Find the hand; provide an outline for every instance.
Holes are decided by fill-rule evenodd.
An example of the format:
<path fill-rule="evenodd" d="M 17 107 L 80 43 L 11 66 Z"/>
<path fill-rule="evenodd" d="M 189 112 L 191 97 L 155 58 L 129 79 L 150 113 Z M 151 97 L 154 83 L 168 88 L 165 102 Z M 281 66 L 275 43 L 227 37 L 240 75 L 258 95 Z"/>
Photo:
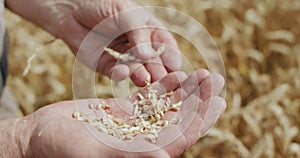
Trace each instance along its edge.
<path fill-rule="evenodd" d="M 27 129 L 32 129 L 29 133 L 30 139 L 28 149 L 22 151 L 28 151 L 26 156 L 45 157 L 99 157 L 101 154 L 101 157 L 177 157 L 186 149 L 193 144 L 211 128 L 219 117 L 223 112 L 225 108 L 225 103 L 223 99 L 218 96 L 223 86 L 224 82 L 223 78 L 219 75 L 211 75 L 205 70 L 199 70 L 187 78 L 183 72 L 175 72 L 169 74 L 159 81 L 152 84 L 152 89 L 158 90 L 158 94 L 170 91 L 175 91 L 171 98 L 171 102 L 176 102 L 183 99 L 183 105 L 178 113 L 168 112 L 166 117 L 179 117 L 183 119 L 182 123 L 169 127 L 160 132 L 156 144 L 151 143 L 142 137 L 135 137 L 129 142 L 98 132 L 97 138 L 110 141 L 103 143 L 95 138 L 86 128 L 83 123 L 72 118 L 72 113 L 76 111 L 75 101 L 69 101 L 57 103 L 43 108 L 21 120 L 26 120 Z M 116 117 L 126 117 L 128 113 L 132 113 L 133 109 L 129 99 L 123 98 L 114 98 L 101 101 L 111 105 L 111 112 Z M 125 147 L 137 149 L 157 147 L 158 150 L 147 152 L 132 153 L 114 149 L 105 144 L 112 144 L 116 147 Z M 87 107 L 89 103 L 94 101 L 93 99 L 77 100 L 79 108 Z M 180 136 L 172 138 L 177 139 L 167 144 L 164 142 L 173 136 Z M 144 90 L 138 92 L 143 94 Z M 191 115 L 194 111 L 196 115 Z"/>
<path fill-rule="evenodd" d="M 7 0 L 7 6 L 12 10 L 16 12 L 20 15 L 41 26 L 57 37 L 63 39 L 68 45 L 74 53 L 79 52 L 78 59 L 84 62 L 85 64 L 103 74 L 108 76 L 117 81 L 125 79 L 129 75 L 134 83 L 139 86 L 144 86 L 144 79 L 150 74 L 153 81 L 159 80 L 169 72 L 181 69 L 181 56 L 176 41 L 169 32 L 163 29 L 163 25 L 152 15 L 143 8 L 122 12 L 140 6 L 130 0 L 125 0 L 121 1 L 115 0 L 50 0 L 43 1 L 39 0 Z M 129 62 L 120 64 L 116 64 L 118 61 L 106 53 L 102 54 L 103 48 L 107 46 L 113 49 L 123 53 L 132 48 L 135 56 L 143 60 L 147 60 L 152 57 L 161 44 L 165 44 L 169 49 L 159 56 L 151 59 L 151 62 L 142 63 L 138 62 Z M 96 33 L 95 37 L 84 39 L 93 28 Z M 98 23 L 102 22 L 109 17 L 112 17 L 104 24 L 95 28 Z M 85 44 L 80 47 L 83 41 Z M 140 26 L 145 28 L 138 29 Z"/>

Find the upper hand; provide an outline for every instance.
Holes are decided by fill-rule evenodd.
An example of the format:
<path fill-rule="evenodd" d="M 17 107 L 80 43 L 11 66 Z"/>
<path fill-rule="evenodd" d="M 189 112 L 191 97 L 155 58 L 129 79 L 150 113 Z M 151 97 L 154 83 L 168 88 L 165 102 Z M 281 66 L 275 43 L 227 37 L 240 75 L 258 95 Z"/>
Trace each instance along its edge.
<path fill-rule="evenodd" d="M 31 0 L 27 2 L 24 0 L 7 0 L 7 6 L 20 15 L 39 25 L 57 37 L 62 39 L 71 49 L 83 63 L 103 74 L 110 77 L 114 80 L 118 81 L 130 76 L 134 83 L 139 86 L 144 86 L 144 80 L 150 73 L 153 81 L 159 80 L 169 72 L 181 69 L 181 56 L 176 41 L 172 36 L 156 18 L 131 0 L 62 0 L 48 0 L 44 1 L 36 0 Z M 109 47 L 120 52 L 124 53 L 132 48 L 136 57 L 146 62 L 129 62 L 118 64 L 116 60 L 108 54 L 103 52 L 103 47 Z M 168 49 L 162 53 L 159 57 L 153 58 L 155 52 L 161 44 L 165 44 Z"/>

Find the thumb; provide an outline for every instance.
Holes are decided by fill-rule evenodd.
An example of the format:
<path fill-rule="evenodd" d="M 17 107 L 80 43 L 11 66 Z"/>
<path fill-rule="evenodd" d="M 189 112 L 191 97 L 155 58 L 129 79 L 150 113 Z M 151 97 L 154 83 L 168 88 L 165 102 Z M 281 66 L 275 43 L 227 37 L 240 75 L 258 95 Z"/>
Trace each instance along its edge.
<path fill-rule="evenodd" d="M 133 48 L 134 53 L 139 59 L 146 60 L 154 56 L 155 51 L 152 46 L 151 40 L 151 36 L 150 31 L 148 28 L 143 28 L 141 29 L 136 29 L 129 32 L 127 34 L 130 45 L 131 45 L 135 48 Z"/>

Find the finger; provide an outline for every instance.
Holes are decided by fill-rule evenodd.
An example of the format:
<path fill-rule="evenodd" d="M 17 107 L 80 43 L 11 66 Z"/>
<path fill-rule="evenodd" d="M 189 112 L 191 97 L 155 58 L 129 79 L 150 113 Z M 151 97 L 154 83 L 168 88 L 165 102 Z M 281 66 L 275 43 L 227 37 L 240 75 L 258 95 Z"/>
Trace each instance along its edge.
<path fill-rule="evenodd" d="M 108 75 L 109 75 L 112 80 L 117 81 L 117 82 L 125 79 L 129 76 L 130 72 L 130 71 L 127 65 L 121 64 L 117 65 L 116 65 L 111 68 Z"/>
<path fill-rule="evenodd" d="M 180 71 L 178 71 L 169 74 L 157 82 L 153 83 L 150 88 L 153 89 L 157 91 L 157 95 L 161 95 L 168 92 L 176 90 L 184 81 L 185 79 L 186 81 L 187 76 L 184 72 Z"/>
<path fill-rule="evenodd" d="M 182 62 L 181 55 L 177 43 L 175 39 L 171 34 L 157 19 L 153 17 L 151 20 L 154 26 L 159 26 L 153 31 L 152 36 L 152 42 L 156 42 L 153 44 L 153 48 L 157 49 L 156 50 L 161 46 L 155 43 L 161 43 L 165 45 L 166 45 L 166 49 L 161 56 L 163 64 L 164 64 L 169 72 L 174 71 L 180 70 Z"/>
<path fill-rule="evenodd" d="M 199 105 L 198 112 L 199 116 L 203 119 L 203 124 L 201 125 L 200 132 L 200 136 L 203 136 L 208 133 L 209 129 L 213 126 L 220 116 L 224 111 L 226 107 L 226 103 L 224 99 L 220 97 L 213 97 L 203 102 Z"/>
<path fill-rule="evenodd" d="M 153 58 L 155 59 L 151 59 L 151 61 L 147 62 L 145 65 L 146 68 L 151 75 L 151 80 L 152 82 L 155 81 L 159 80 L 165 76 L 166 74 L 167 76 L 167 72 L 160 58 Z"/>
<path fill-rule="evenodd" d="M 181 123 L 183 131 L 184 130 L 190 126 L 193 127 L 198 126 L 199 131 L 198 133 L 202 135 L 201 136 L 207 132 L 214 124 L 222 113 L 224 112 L 226 105 L 225 100 L 220 97 L 213 97 L 203 102 L 201 100 L 199 97 L 199 94 L 194 94 L 197 93 L 199 93 L 198 89 L 195 93 L 191 95 L 183 102 L 181 109 L 177 115 L 176 117 L 180 117 L 185 119 L 184 120 L 182 124 Z M 204 122 L 201 124 L 195 124 L 195 122 Z M 195 117 L 191 119 L 190 116 L 191 116 Z M 188 135 L 193 133 L 188 133 L 187 137 L 189 136 Z M 174 113 L 173 116 L 174 118 Z"/>
<path fill-rule="evenodd" d="M 202 136 L 208 132 L 210 128 L 214 125 L 217 120 L 224 111 L 226 104 L 224 100 L 222 98 L 218 97 L 214 97 L 212 98 L 207 100 L 203 102 L 198 102 L 198 104 L 196 104 L 198 110 L 194 111 L 196 113 L 191 113 L 187 115 L 186 111 L 184 115 L 185 116 L 179 116 L 183 117 L 183 121 L 180 125 L 182 131 L 184 131 L 184 135 L 186 139 L 188 146 L 192 145 L 193 144 Z M 187 99 L 189 102 L 195 105 L 196 101 L 198 97 L 196 97 L 196 98 L 192 96 Z M 183 105 L 191 106 L 191 104 L 185 104 Z M 184 107 L 183 111 L 185 109 L 188 107 Z"/>
<path fill-rule="evenodd" d="M 115 66 L 117 62 L 118 61 L 107 53 L 104 53 L 100 59 L 98 63 L 97 70 L 99 72 L 102 74 L 106 75 L 106 76 L 110 77 L 110 72 L 111 68 Z"/>
<path fill-rule="evenodd" d="M 166 44 L 175 48 L 178 48 L 177 42 L 165 26 L 156 18 L 152 16 L 149 21 L 151 21 L 149 25 L 150 25 L 156 28 L 154 31 L 153 29 L 152 40 L 157 43 L 162 43 Z M 157 48 L 160 46 L 158 45 L 154 45 L 155 48 Z"/>
<path fill-rule="evenodd" d="M 183 133 L 184 136 L 186 141 L 186 146 L 189 147 L 195 143 L 197 142 L 197 141 L 200 137 L 199 132 L 200 134 L 200 128 L 203 123 L 203 119 L 198 115 L 197 114 L 195 115 L 189 115 L 184 118 L 180 125 L 180 128 Z"/>
<path fill-rule="evenodd" d="M 182 105 L 181 105 L 179 113 L 170 112 L 166 113 L 165 118 L 169 119 L 174 117 L 179 114 L 181 116 L 186 116 L 191 114 L 195 115 L 198 107 L 196 106 L 202 101 L 200 98 L 200 89 L 199 85 L 203 80 L 209 76 L 209 72 L 205 69 L 201 69 L 196 71 L 191 75 L 190 75 L 188 79 L 184 81 L 183 86 L 175 91 L 173 95 L 170 98 L 170 103 L 172 104 L 180 102 L 178 101 L 183 101 Z"/>
<path fill-rule="evenodd" d="M 130 72 L 130 76 L 132 80 L 135 84 L 137 86 L 141 86 L 139 87 L 145 86 L 145 79 L 149 76 L 150 76 L 149 72 L 146 69 L 143 64 L 134 62 L 128 62 L 127 64 L 129 68 Z"/>
<path fill-rule="evenodd" d="M 168 71 L 169 72 L 177 71 L 181 69 L 182 63 L 181 54 L 179 50 L 180 49 L 167 47 L 165 51 L 163 52 L 165 53 L 162 53 L 161 57 L 163 64 L 166 68 Z"/>
<path fill-rule="evenodd" d="M 100 59 L 100 60 L 97 67 L 97 71 L 109 77 L 113 80 L 118 81 L 125 79 L 128 75 L 129 77 L 129 70 L 128 66 L 122 64 L 118 64 L 118 63 L 117 59 L 116 59 L 107 53 L 104 53 Z M 120 52 L 126 52 L 129 48 L 130 50 L 130 46 L 126 43 L 120 38 L 119 41 L 114 42 L 114 46 L 113 44 L 110 44 L 110 48 L 113 48 L 115 51 Z M 113 77 L 111 76 L 114 75 Z"/>
<path fill-rule="evenodd" d="M 150 58 L 154 55 L 154 50 L 151 45 L 151 37 L 150 32 L 148 28 L 144 28 L 142 29 L 138 29 L 128 32 L 127 34 L 129 42 L 134 48 L 133 50 L 135 54 L 139 59 L 146 60 Z"/>
<path fill-rule="evenodd" d="M 208 77 L 210 73 L 207 70 L 203 69 L 199 69 L 189 76 L 187 80 L 185 81 L 184 82 L 181 88 L 177 89 L 171 97 L 170 96 L 171 103 L 175 103 L 181 100 L 184 100 L 189 96 L 198 88 L 199 88 L 199 84 L 200 84 Z"/>
<path fill-rule="evenodd" d="M 224 77 L 219 74 L 214 74 L 204 80 L 201 84 L 200 87 L 200 98 L 203 100 L 205 100 L 213 96 L 217 96 L 219 95 L 221 91 L 224 86 L 225 82 Z"/>
<path fill-rule="evenodd" d="M 185 117 L 189 115 L 193 115 L 197 114 L 198 106 L 202 101 L 197 94 L 193 94 L 188 97 L 188 98 L 184 100 L 180 108 L 180 110 L 178 114 L 176 114 L 181 116 L 179 117 Z"/>

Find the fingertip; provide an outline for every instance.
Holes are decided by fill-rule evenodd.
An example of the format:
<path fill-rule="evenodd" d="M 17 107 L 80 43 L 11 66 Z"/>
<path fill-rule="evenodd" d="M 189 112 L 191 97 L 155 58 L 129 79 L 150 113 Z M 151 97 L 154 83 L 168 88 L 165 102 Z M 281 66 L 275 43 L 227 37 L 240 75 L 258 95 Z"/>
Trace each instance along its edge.
<path fill-rule="evenodd" d="M 220 114 L 219 112 L 220 115 L 223 114 L 226 109 L 227 105 L 227 104 L 224 98 L 217 96 L 212 97 L 213 99 L 215 104 L 220 106 Z"/>
<path fill-rule="evenodd" d="M 219 111 L 223 111 L 224 108 L 226 108 L 226 101 L 221 97 L 217 96 L 213 96 L 212 98 L 211 96 L 211 104 L 213 104 L 222 107 L 219 109 L 223 109 Z"/>
<path fill-rule="evenodd" d="M 138 45 L 134 50 L 135 56 L 140 59 L 143 60 L 147 60 L 153 57 L 153 56 L 155 52 L 153 48 L 148 44 L 140 44 L 142 45 Z"/>
<path fill-rule="evenodd" d="M 139 79 L 132 79 L 132 80 L 136 86 L 140 87 L 144 87 L 146 84 Z"/>
<path fill-rule="evenodd" d="M 114 66 L 111 70 L 111 73 L 110 78 L 115 81 L 118 82 L 125 79 L 129 76 L 130 71 L 128 67 L 128 66 L 121 64 L 122 65 L 118 65 Z"/>
<path fill-rule="evenodd" d="M 205 78 L 203 82 L 200 85 L 200 96 L 202 100 L 205 100 L 213 96 L 218 96 L 221 92 L 224 86 L 225 82 L 224 77 L 219 74 L 212 74 Z"/>
<path fill-rule="evenodd" d="M 203 106 L 198 108 L 201 109 L 201 108 L 204 110 L 200 110 L 200 115 L 203 119 L 203 123 L 200 130 L 200 135 L 203 136 L 209 133 L 210 129 L 214 126 L 220 116 L 222 115 L 226 108 L 226 103 L 224 99 L 220 97 L 216 96 L 215 96 L 208 99 L 202 104 L 199 105 Z"/>
<path fill-rule="evenodd" d="M 225 80 L 223 76 L 221 74 L 215 73 L 211 75 L 213 76 L 212 77 L 214 82 L 212 83 L 219 84 L 216 86 L 220 87 L 221 90 L 223 88 L 225 84 Z"/>
<path fill-rule="evenodd" d="M 145 80 L 148 76 L 150 76 L 149 72 L 143 67 L 141 68 L 140 68 L 136 70 L 131 74 L 131 78 L 135 85 L 139 87 L 142 87 L 146 85 Z"/>
<path fill-rule="evenodd" d="M 152 82 L 159 80 L 166 76 L 168 73 L 164 66 L 164 64 L 163 66 L 160 58 L 153 58 L 155 59 L 151 59 L 151 61 L 147 62 L 145 65 L 145 67 L 147 70 L 151 75 Z"/>
<path fill-rule="evenodd" d="M 198 81 L 199 83 L 210 75 L 210 72 L 208 70 L 204 69 L 200 69 L 196 71 L 195 72 L 198 79 Z"/>
<path fill-rule="evenodd" d="M 157 91 L 157 95 L 160 95 L 171 91 L 175 91 L 177 88 L 181 86 L 182 82 L 184 82 L 186 80 L 187 76 L 184 72 L 172 72 L 174 73 L 170 73 L 158 81 L 154 82 L 151 86 L 151 89 L 155 89 Z"/>
<path fill-rule="evenodd" d="M 180 70 L 182 66 L 182 62 L 181 53 L 180 54 L 179 50 L 172 50 L 175 48 L 167 48 L 163 54 L 161 56 L 163 63 L 165 66 L 168 72 L 171 72 Z"/>

